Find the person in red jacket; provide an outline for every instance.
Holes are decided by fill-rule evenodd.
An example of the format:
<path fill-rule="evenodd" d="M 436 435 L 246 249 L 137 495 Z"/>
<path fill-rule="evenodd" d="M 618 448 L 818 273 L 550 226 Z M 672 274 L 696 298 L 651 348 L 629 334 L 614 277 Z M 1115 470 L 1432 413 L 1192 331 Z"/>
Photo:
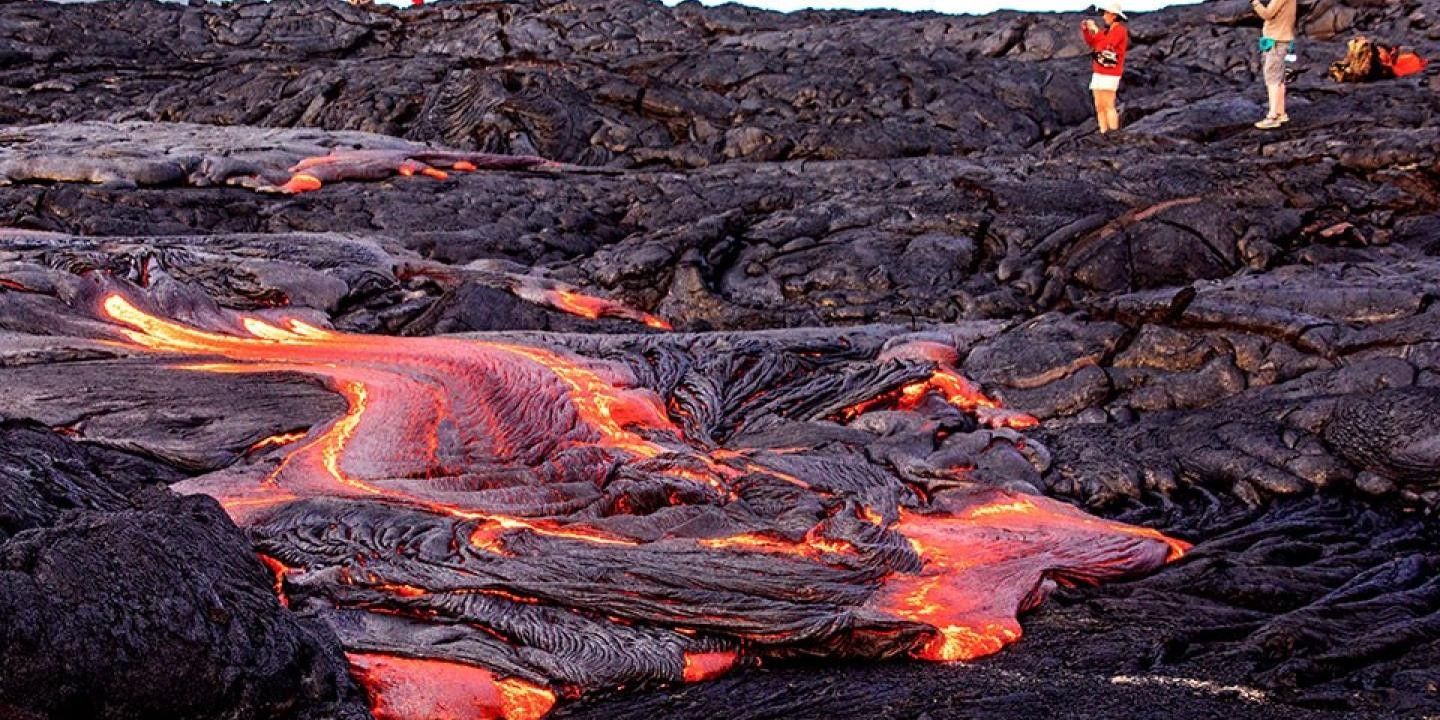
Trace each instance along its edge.
<path fill-rule="evenodd" d="M 1129 37 L 1125 23 L 1128 19 L 1124 13 L 1118 0 L 1110 0 L 1100 5 L 1106 27 L 1102 30 L 1094 20 L 1085 20 L 1082 24 L 1082 34 L 1086 43 L 1092 50 L 1092 77 L 1090 88 L 1093 93 L 1099 131 L 1102 135 L 1119 129 L 1119 116 L 1116 101 L 1119 86 L 1124 70 Z"/>

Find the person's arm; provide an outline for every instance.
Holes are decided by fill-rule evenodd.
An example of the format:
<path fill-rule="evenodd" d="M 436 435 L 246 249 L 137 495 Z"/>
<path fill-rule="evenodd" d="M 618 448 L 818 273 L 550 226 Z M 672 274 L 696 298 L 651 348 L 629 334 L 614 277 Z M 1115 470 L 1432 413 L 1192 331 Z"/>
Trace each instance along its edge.
<path fill-rule="evenodd" d="M 1087 20 L 1082 22 L 1081 26 L 1082 36 L 1086 44 L 1093 50 L 1099 50 L 1098 45 L 1102 37 L 1100 33 L 1092 31 L 1092 21 Z"/>
<path fill-rule="evenodd" d="M 1286 3 L 1294 0 L 1272 0 L 1267 4 L 1261 0 L 1252 0 L 1252 6 L 1257 15 L 1262 19 L 1267 21 L 1275 18 Z"/>

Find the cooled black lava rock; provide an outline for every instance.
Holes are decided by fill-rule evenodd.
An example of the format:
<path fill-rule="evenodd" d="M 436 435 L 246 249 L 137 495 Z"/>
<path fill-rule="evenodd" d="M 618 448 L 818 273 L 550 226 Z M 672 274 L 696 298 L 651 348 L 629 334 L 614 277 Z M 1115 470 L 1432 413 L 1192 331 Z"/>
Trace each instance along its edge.
<path fill-rule="evenodd" d="M 271 577 L 250 548 L 250 542 L 210 498 L 177 496 L 160 487 L 146 487 L 153 479 L 143 461 L 116 463 L 116 456 L 91 450 L 34 425 L 5 420 L 0 426 L 0 608 L 0 716 L 22 720 L 49 718 L 359 718 L 368 716 L 332 634 L 324 626 L 297 618 L 279 605 Z"/>

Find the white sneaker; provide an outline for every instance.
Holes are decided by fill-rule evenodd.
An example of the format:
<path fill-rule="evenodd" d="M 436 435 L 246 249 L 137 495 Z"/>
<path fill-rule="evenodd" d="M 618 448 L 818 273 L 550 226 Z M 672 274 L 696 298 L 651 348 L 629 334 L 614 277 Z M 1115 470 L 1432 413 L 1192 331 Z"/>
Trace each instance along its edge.
<path fill-rule="evenodd" d="M 1264 130 L 1275 129 L 1281 127 L 1283 121 L 1278 116 L 1268 116 L 1254 125 L 1257 129 L 1266 129 Z"/>

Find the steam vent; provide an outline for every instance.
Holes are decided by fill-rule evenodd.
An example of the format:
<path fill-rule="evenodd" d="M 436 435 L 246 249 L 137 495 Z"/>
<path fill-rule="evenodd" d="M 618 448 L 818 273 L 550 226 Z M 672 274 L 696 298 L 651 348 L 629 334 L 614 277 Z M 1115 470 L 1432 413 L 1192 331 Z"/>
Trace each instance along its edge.
<path fill-rule="evenodd" d="M 1440 718 L 1440 125 L 1440 65 L 1402 76 L 1360 69 L 1368 43 L 1440 58 L 1440 0 L 1302 1 L 1286 122 L 1268 130 L 1258 42 L 1263 22 L 1248 0 L 1219 0 L 1130 15 L 1119 132 L 1098 134 L 1081 13 L 781 12 L 636 0 L 445 0 L 405 7 L 320 0 L 59 3 L 0 0 L 0 720 L 597 720 L 839 718 Z"/>

